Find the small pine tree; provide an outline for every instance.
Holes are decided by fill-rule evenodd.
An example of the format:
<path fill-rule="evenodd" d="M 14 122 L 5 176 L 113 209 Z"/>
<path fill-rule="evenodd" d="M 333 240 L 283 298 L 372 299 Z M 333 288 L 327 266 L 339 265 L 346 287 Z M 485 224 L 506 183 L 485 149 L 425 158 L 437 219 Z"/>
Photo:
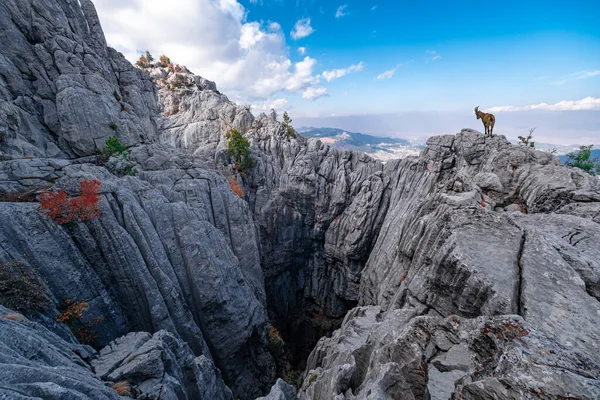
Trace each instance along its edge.
<path fill-rule="evenodd" d="M 141 68 L 148 68 L 148 63 L 145 57 L 145 56 L 142 55 L 135 64 L 137 66 Z"/>
<path fill-rule="evenodd" d="M 529 135 L 526 137 L 522 136 L 518 136 L 520 146 L 521 145 L 523 145 L 527 147 L 531 147 L 534 148 L 535 146 L 535 142 L 532 142 L 532 135 L 536 128 L 535 127 L 530 129 L 529 130 Z"/>
<path fill-rule="evenodd" d="M 245 173 L 256 165 L 254 160 L 251 156 L 249 148 L 250 148 L 250 144 L 248 140 L 242 136 L 242 135 L 237 129 L 231 129 L 226 136 L 228 140 L 228 155 L 233 158 L 237 170 L 243 173 Z"/>
<path fill-rule="evenodd" d="M 576 167 L 581 169 L 592 175 L 600 174 L 600 160 L 596 157 L 592 158 L 591 153 L 593 145 L 586 146 L 582 144 L 578 152 L 572 152 L 567 154 L 567 160 L 564 164 L 571 167 Z"/>
<path fill-rule="evenodd" d="M 285 134 L 288 136 L 297 137 L 296 133 L 294 129 L 291 125 L 292 120 L 287 113 L 288 112 L 284 112 L 282 125 L 285 129 Z"/>
<path fill-rule="evenodd" d="M 162 67 L 166 67 L 171 64 L 171 62 L 170 58 L 163 54 L 163 55 L 160 56 L 159 60 Z"/>
<path fill-rule="evenodd" d="M 147 60 L 148 64 L 151 64 L 154 60 L 153 56 L 151 54 L 148 50 L 146 50 L 145 54 L 146 62 Z"/>

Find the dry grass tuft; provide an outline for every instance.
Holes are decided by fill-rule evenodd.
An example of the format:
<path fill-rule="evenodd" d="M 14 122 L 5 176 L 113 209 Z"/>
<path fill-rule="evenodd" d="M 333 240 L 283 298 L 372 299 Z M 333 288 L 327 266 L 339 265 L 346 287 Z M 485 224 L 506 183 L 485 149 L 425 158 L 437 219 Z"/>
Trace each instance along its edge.
<path fill-rule="evenodd" d="M 117 392 L 119 396 L 132 396 L 131 387 L 128 381 L 120 381 L 115 383 L 111 386 L 116 392 Z"/>

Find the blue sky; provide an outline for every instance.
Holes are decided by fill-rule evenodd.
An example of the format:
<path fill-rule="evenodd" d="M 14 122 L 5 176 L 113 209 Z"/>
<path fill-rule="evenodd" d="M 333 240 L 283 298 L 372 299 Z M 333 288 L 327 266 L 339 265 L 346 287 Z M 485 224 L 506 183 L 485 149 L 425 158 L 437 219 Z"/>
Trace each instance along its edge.
<path fill-rule="evenodd" d="M 296 117 L 295 122 L 315 124 L 335 118 L 346 130 L 358 126 L 357 118 L 383 114 L 404 116 L 373 133 L 418 134 L 396 125 L 423 126 L 421 135 L 436 134 L 437 127 L 426 128 L 430 119 L 443 112 L 451 120 L 478 128 L 479 121 L 471 121 L 473 106 L 497 113 L 498 127 L 514 136 L 528 122 L 544 121 L 543 112 L 554 113 L 550 121 L 561 120 L 538 133 L 550 140 L 559 136 L 562 128 L 577 117 L 577 110 L 587 110 L 586 118 L 592 125 L 570 133 L 570 138 L 600 142 L 600 131 L 595 130 L 600 118 L 600 0 L 475 2 L 464 0 L 394 1 L 234 0 L 171 0 L 166 14 L 163 0 L 95 0 L 109 44 L 133 60 L 146 48 L 157 54 L 166 53 L 175 61 L 187 65 L 196 73 L 214 81 L 233 101 L 254 105 L 254 112 L 267 111 L 272 107 Z M 523 123 L 502 127 L 502 115 L 511 113 L 510 121 L 522 119 Z M 449 134 L 465 126 L 448 126 Z"/>
<path fill-rule="evenodd" d="M 248 12 L 248 19 L 262 21 L 276 20 L 288 36 L 292 60 L 299 60 L 303 57 L 293 50 L 305 46 L 308 54 L 318 59 L 321 70 L 344 68 L 363 61 L 363 71 L 330 82 L 327 86 L 330 98 L 301 108 L 317 112 L 325 107 L 333 113 L 353 113 L 371 111 L 459 110 L 481 104 L 482 108 L 503 105 L 523 105 L 581 99 L 588 96 L 600 97 L 600 76 L 570 81 L 562 85 L 552 85 L 578 71 L 600 71 L 600 1 L 557 2 L 535 1 L 472 2 L 468 1 L 349 1 L 345 3 L 309 1 L 266 1 L 260 2 L 242 1 Z M 291 40 L 289 34 L 297 20 L 310 17 L 313 34 L 298 40 Z M 399 65 L 391 79 L 373 81 L 376 76 Z M 442 57 L 433 61 L 425 52 L 429 50 Z M 340 5 L 346 5 L 340 18 L 335 16 Z M 364 102 L 365 95 L 378 101 Z"/>

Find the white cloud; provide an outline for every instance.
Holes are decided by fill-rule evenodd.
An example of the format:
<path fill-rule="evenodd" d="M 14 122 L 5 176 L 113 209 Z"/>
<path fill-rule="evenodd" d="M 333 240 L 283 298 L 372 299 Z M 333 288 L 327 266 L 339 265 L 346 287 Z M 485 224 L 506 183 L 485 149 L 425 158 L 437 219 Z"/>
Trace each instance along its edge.
<path fill-rule="evenodd" d="M 323 87 L 310 87 L 306 89 L 302 95 L 302 98 L 313 101 L 321 97 L 328 96 L 327 91 L 327 89 Z"/>
<path fill-rule="evenodd" d="M 570 81 L 584 79 L 589 78 L 600 75 L 600 70 L 595 70 L 597 71 L 581 71 L 568 75 L 566 79 L 551 82 L 552 85 L 562 85 Z"/>
<path fill-rule="evenodd" d="M 426 50 L 425 52 L 425 56 L 427 61 L 433 61 L 438 60 L 442 58 L 436 51 L 432 50 Z"/>
<path fill-rule="evenodd" d="M 325 71 L 320 75 L 324 78 L 329 82 L 335 79 L 340 78 L 349 73 L 362 71 L 363 67 L 363 63 L 362 60 L 359 64 L 351 65 L 350 67 L 343 69 L 336 69 L 329 71 Z"/>
<path fill-rule="evenodd" d="M 263 112 L 267 112 L 271 110 L 271 109 L 275 109 L 276 111 L 280 111 L 284 109 L 288 104 L 288 100 L 284 98 L 278 98 L 278 99 L 266 101 L 261 104 L 257 105 L 251 105 L 252 109 L 258 111 Z"/>
<path fill-rule="evenodd" d="M 347 5 L 343 5 L 339 6 L 336 12 L 335 16 L 336 18 L 340 18 L 348 15 L 349 14 L 345 12 L 345 10 L 347 7 Z"/>
<path fill-rule="evenodd" d="M 262 23 L 247 20 L 247 12 L 237 0 L 176 0 L 171 2 L 167 13 L 163 0 L 94 0 L 109 45 L 121 51 L 132 63 L 139 58 L 139 51 L 147 49 L 156 56 L 166 53 L 174 62 L 186 65 L 193 72 L 216 82 L 220 90 L 228 94 L 232 100 L 242 102 L 265 101 L 281 91 L 303 93 L 309 86 L 318 84 L 318 78 L 312 75 L 316 60 L 309 58 L 294 64 L 288 57 L 289 49 L 279 23 L 272 21 Z M 298 37 L 311 34 L 310 20 L 299 21 Z"/>
<path fill-rule="evenodd" d="M 373 11 L 377 9 L 378 7 L 378 5 L 373 5 L 375 6 L 372 6 L 370 10 Z"/>
<path fill-rule="evenodd" d="M 502 112 L 525 111 L 537 110 L 542 111 L 562 111 L 585 110 L 600 110 L 600 98 L 587 97 L 580 100 L 570 101 L 564 100 L 554 104 L 540 103 L 541 104 L 522 106 L 500 106 L 494 107 L 489 110 L 491 112 Z"/>
<path fill-rule="evenodd" d="M 398 64 L 396 67 L 390 70 L 384 72 L 380 74 L 375 77 L 375 80 L 381 80 L 388 79 L 392 78 L 398 69 L 398 68 L 402 66 L 402 64 Z"/>
<path fill-rule="evenodd" d="M 300 55 L 305 55 L 307 50 L 306 47 L 299 47 L 297 50 Z"/>
<path fill-rule="evenodd" d="M 293 30 L 291 31 L 291 35 L 292 39 L 297 40 L 308 36 L 314 32 L 314 30 L 309 23 L 311 22 L 310 18 L 304 18 L 297 21 L 295 25 Z"/>

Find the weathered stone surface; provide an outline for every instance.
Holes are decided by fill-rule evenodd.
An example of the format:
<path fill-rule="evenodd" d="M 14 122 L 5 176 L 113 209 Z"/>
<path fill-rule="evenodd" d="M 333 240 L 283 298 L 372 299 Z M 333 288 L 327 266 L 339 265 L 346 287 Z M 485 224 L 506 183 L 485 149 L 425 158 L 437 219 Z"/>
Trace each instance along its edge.
<path fill-rule="evenodd" d="M 146 74 L 134 68 L 120 53 L 108 48 L 92 1 L 69 2 L 56 0 L 26 2 L 10 0 L 0 4 L 0 40 L 3 44 L 0 56 L 0 149 L 0 155 L 48 157 L 69 157 L 93 154 L 109 136 L 116 135 L 127 145 L 155 140 L 157 132 L 155 119 L 158 111 L 154 89 Z"/>
<path fill-rule="evenodd" d="M 248 207 L 232 192 L 224 178 L 218 174 L 189 165 L 187 169 L 166 168 L 161 171 L 143 171 L 147 154 L 153 154 L 154 162 L 166 163 L 158 159 L 160 151 L 147 150 L 132 153 L 133 159 L 140 161 L 140 178 L 129 177 L 117 178 L 102 168 L 85 164 L 66 166 L 56 186 L 76 195 L 80 179 L 97 179 L 102 181 L 102 214 L 99 219 L 67 228 L 59 226 L 40 212 L 37 203 L 0 203 L 0 216 L 5 223 L 0 230 L 0 259 L 7 260 L 22 257 L 46 281 L 57 307 L 67 299 L 89 300 L 90 309 L 84 320 L 89 322 L 94 317 L 103 316 L 104 320 L 98 328 L 98 344 L 105 344 L 131 329 L 149 331 L 164 329 L 185 340 L 196 354 L 213 359 L 239 397 L 253 398 L 267 388 L 273 376 L 272 361 L 266 350 L 266 312 L 264 306 L 264 288 L 258 260 L 257 244 Z"/>
<path fill-rule="evenodd" d="M 138 398 L 159 399 L 233 399 L 232 393 L 222 380 L 219 372 L 210 359 L 203 355 L 195 357 L 188 346 L 166 331 L 159 331 L 153 335 L 143 332 L 130 333 L 126 336 L 118 339 L 100 351 L 98 358 L 92 361 L 92 365 L 96 374 L 109 381 L 128 381 Z"/>
<path fill-rule="evenodd" d="M 286 382 L 279 378 L 273 386 L 270 392 L 267 396 L 258 398 L 255 400 L 297 400 L 295 387 L 288 384 Z"/>
<path fill-rule="evenodd" d="M 0 306 L 0 398 L 13 399 L 27 398 L 44 399 L 80 399 L 84 398 L 107 399 L 120 399 L 117 393 L 94 375 L 90 367 L 84 359 L 93 355 L 95 351 L 89 347 L 67 342 L 41 325 L 28 319 L 22 315 Z"/>
<path fill-rule="evenodd" d="M 417 310 L 404 309 L 385 312 L 378 307 L 358 307 L 349 313 L 342 326 L 332 337 L 322 339 L 311 356 L 299 398 L 308 400 L 343 399 L 440 398 L 448 399 L 452 393 L 463 398 L 496 398 L 501 399 L 530 398 L 537 394 L 543 397 L 556 398 L 569 395 L 576 398 L 596 398 L 600 393 L 600 365 L 585 354 L 576 352 L 534 329 L 519 316 L 480 317 L 473 319 L 465 319 L 454 316 L 445 319 L 438 317 L 414 317 Z M 446 352 L 438 345 L 445 343 L 454 343 Z"/>
<path fill-rule="evenodd" d="M 145 332 L 137 332 L 118 339 L 97 354 L 92 348 L 67 342 L 41 325 L 19 314 L 0 306 L 0 383 L 0 396 L 7 398 L 22 398 L 65 399 L 115 399 L 122 398 L 110 386 L 113 382 L 126 381 L 130 384 L 133 394 L 138 398 L 165 400 L 204 399 L 234 399 L 230 389 L 225 385 L 211 360 L 203 356 L 195 357 L 187 344 L 165 331 L 160 331 L 152 335 Z"/>

